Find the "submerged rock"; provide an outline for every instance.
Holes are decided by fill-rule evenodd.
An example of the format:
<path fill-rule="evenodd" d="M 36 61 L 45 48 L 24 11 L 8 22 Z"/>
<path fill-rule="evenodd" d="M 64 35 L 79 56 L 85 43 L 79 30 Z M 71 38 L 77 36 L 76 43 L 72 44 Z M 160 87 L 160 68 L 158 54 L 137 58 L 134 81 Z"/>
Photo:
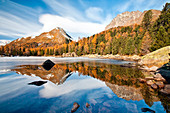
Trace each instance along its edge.
<path fill-rule="evenodd" d="M 148 108 L 141 108 L 142 113 L 143 112 L 146 112 L 155 113 L 155 111 Z"/>
<path fill-rule="evenodd" d="M 47 71 L 51 69 L 55 64 L 50 60 L 49 59 L 45 61 L 42 66 L 43 66 L 43 68 L 47 70 Z"/>
<path fill-rule="evenodd" d="M 35 81 L 27 84 L 29 85 L 33 85 L 40 86 L 48 82 L 46 81 Z"/>
<path fill-rule="evenodd" d="M 91 104 L 86 103 L 86 104 L 87 109 L 90 105 Z"/>
<path fill-rule="evenodd" d="M 74 102 L 73 107 L 71 111 L 71 112 L 75 112 L 80 106 L 77 102 Z"/>
<path fill-rule="evenodd" d="M 110 82 L 105 82 L 106 84 L 117 96 L 126 100 L 137 100 L 138 101 L 143 99 L 143 97 L 140 91 L 140 88 L 137 88 L 129 86 L 121 86 L 114 84 L 108 83 Z"/>

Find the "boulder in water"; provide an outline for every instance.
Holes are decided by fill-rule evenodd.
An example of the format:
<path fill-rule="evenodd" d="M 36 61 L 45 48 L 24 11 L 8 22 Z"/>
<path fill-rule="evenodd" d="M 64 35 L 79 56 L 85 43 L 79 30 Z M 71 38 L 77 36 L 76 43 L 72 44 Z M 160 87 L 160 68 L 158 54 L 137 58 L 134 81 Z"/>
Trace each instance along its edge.
<path fill-rule="evenodd" d="M 45 61 L 42 66 L 43 66 L 43 68 L 47 70 L 47 71 L 51 69 L 55 64 L 50 60 L 49 59 Z"/>

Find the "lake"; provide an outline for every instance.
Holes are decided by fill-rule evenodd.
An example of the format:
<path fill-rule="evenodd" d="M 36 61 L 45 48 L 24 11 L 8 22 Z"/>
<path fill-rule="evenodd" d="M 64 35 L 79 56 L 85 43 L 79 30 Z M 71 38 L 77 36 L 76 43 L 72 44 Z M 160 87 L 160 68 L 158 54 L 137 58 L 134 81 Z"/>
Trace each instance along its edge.
<path fill-rule="evenodd" d="M 79 57 L 73 58 L 66 58 L 44 57 L 0 57 L 0 112 L 3 113 L 28 113 L 32 112 L 37 113 L 62 113 L 71 112 L 72 107 L 74 102 L 77 102 L 80 106 L 76 112 L 79 113 L 79 112 L 83 113 L 87 112 L 94 113 L 138 113 L 149 110 L 148 112 L 155 113 L 163 113 L 170 112 L 169 108 L 170 102 L 168 101 L 169 97 L 163 95 L 152 89 L 145 84 L 140 83 L 137 78 L 144 78 L 144 74 L 140 69 L 134 68 L 123 67 L 120 65 L 125 64 L 132 63 L 132 62 L 107 59 L 96 59 Z M 42 63 L 48 59 L 52 60 L 56 64 L 49 70 L 43 69 Z M 91 104 L 87 109 L 86 103 Z M 36 84 L 35 81 L 42 81 Z"/>

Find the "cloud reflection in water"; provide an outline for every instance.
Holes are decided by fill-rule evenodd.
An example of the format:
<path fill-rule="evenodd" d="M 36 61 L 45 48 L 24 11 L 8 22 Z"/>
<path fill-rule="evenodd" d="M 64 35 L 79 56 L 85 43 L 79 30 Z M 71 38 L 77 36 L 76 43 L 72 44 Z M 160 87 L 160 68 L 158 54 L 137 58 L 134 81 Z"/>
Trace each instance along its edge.
<path fill-rule="evenodd" d="M 72 79 L 64 82 L 66 83 L 59 85 L 54 84 L 50 82 L 49 82 L 45 84 L 44 85 L 44 89 L 40 90 L 40 96 L 44 98 L 51 98 L 61 96 L 65 94 L 67 94 L 75 91 L 82 90 L 96 89 L 104 87 L 106 87 L 105 83 L 103 82 L 90 77 L 83 76 L 83 80 L 82 78 L 80 79 Z M 75 75 L 73 76 L 77 76 L 79 75 Z"/>

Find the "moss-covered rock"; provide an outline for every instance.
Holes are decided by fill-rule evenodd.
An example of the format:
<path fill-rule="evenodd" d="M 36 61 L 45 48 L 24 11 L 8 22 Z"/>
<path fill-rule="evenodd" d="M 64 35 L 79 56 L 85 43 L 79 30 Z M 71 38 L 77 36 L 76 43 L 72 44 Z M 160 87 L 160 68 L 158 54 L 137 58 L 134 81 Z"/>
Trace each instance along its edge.
<path fill-rule="evenodd" d="M 165 46 L 167 47 L 164 47 L 148 54 L 142 57 L 141 60 L 140 62 L 139 60 L 139 64 L 148 66 L 149 67 L 155 66 L 160 67 L 165 64 L 169 62 L 170 56 L 169 57 L 170 51 L 170 46 Z"/>

